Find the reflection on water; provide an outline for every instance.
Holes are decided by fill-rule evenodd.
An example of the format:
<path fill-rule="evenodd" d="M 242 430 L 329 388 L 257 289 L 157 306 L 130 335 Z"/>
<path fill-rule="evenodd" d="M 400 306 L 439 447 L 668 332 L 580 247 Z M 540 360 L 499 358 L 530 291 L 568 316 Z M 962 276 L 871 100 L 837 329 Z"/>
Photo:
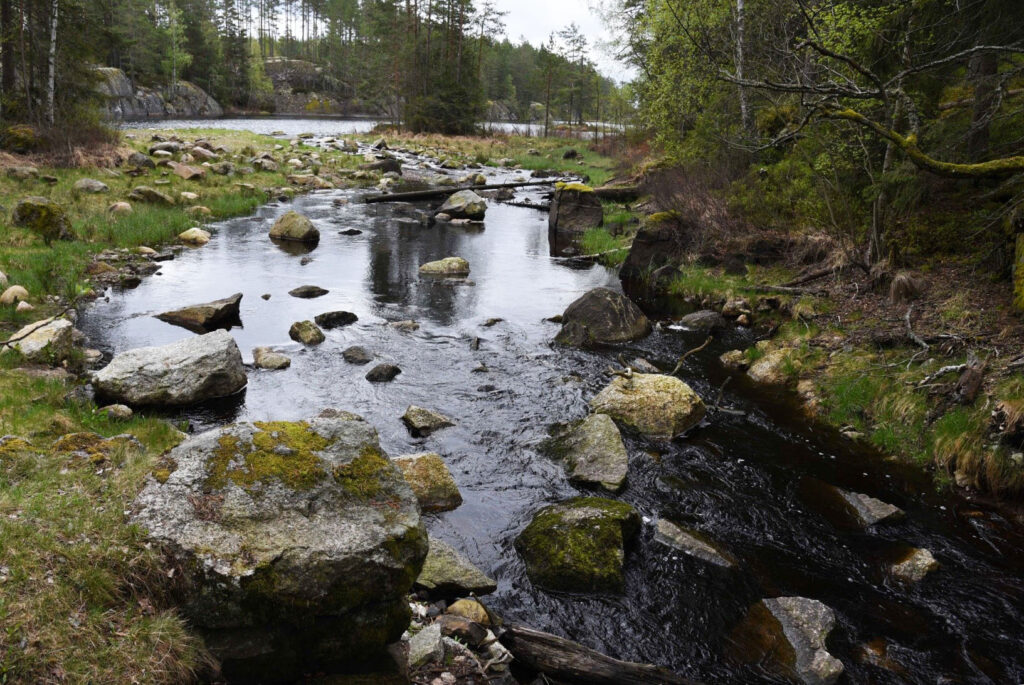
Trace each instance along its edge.
<path fill-rule="evenodd" d="M 358 203 L 360 191 L 327 191 L 259 209 L 254 216 L 219 223 L 210 245 L 184 253 L 134 290 L 114 293 L 85 311 L 81 324 L 93 343 L 110 352 L 180 340 L 187 332 L 152 318 L 155 313 L 242 292 L 242 328 L 231 331 L 247 358 L 256 346 L 275 346 L 294 358 L 289 371 L 251 371 L 245 394 L 186 413 L 200 427 L 231 418 L 301 420 L 329 407 L 356 411 L 377 427 L 390 454 L 429 450 L 443 454 L 465 498 L 458 510 L 427 518 L 430 531 L 458 547 L 500 583 L 491 605 L 509 618 L 568 636 L 617 657 L 663 664 L 698 679 L 747 683 L 767 677 L 755 666 L 736 666 L 724 658 L 729 634 L 749 605 L 762 597 L 798 595 L 819 599 L 836 610 L 838 625 L 829 647 L 846 665 L 849 682 L 1021 682 L 1024 674 L 1024 535 L 998 514 L 931 491 L 930 482 L 861 452 L 801 419 L 781 397 L 734 382 L 723 401 L 744 414 L 714 414 L 688 438 L 665 445 L 631 436 L 629 484 L 623 496 L 649 520 L 663 516 L 700 530 L 739 559 L 741 570 L 729 577 L 655 544 L 649 524 L 627 559 L 627 592 L 622 598 L 541 593 L 531 586 L 511 543 L 535 510 L 546 503 L 577 494 L 559 466 L 536 452 L 549 424 L 583 416 L 589 399 L 608 381 L 605 370 L 622 350 L 587 352 L 551 348 L 556 327 L 543 321 L 591 287 L 617 286 L 614 274 L 597 265 L 571 267 L 550 256 L 546 216 L 536 211 L 491 203 L 483 230 L 441 224 L 428 228 L 409 221 L 408 208 Z M 907 520 L 869 532 L 836 524 L 813 494 L 819 481 L 870 494 L 907 509 Z M 714 398 L 726 377 L 715 357 L 727 349 L 750 345 L 749 332 L 733 330 L 687 361 L 682 375 L 704 398 Z M 266 237 L 273 219 L 292 207 L 310 217 L 321 231 L 321 243 L 305 256 L 277 246 Z M 903 587 L 884 574 L 885 560 L 908 543 L 929 548 L 944 566 L 919 586 Z M 324 345 L 306 349 L 288 339 L 290 323 L 336 309 L 357 313 L 358 323 L 328 332 Z M 681 352 L 704 341 L 699 334 L 663 331 L 624 350 L 671 369 Z M 455 419 L 457 425 L 421 440 L 411 437 L 399 418 L 409 403 L 430 407 Z M 345 364 L 340 351 L 357 344 L 404 370 L 392 384 L 372 384 L 363 379 L 367 368 Z M 422 262 L 458 255 L 471 262 L 470 285 L 418 277 Z M 868 663 L 860 654 L 865 643 L 883 644 L 902 675 Z M 300 285 L 320 285 L 330 293 L 313 301 L 289 297 L 288 291 Z M 421 322 L 418 332 L 400 332 L 385 322 L 411 319 Z"/>

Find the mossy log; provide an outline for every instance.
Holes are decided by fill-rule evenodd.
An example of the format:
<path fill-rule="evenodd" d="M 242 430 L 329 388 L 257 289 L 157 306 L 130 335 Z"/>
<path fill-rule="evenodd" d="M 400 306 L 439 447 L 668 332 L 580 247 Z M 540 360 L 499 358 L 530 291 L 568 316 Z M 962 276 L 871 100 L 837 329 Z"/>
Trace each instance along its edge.
<path fill-rule="evenodd" d="M 695 682 L 657 666 L 617 660 L 566 639 L 519 625 L 506 624 L 500 640 L 520 664 L 563 682 L 596 685 L 691 685 Z"/>

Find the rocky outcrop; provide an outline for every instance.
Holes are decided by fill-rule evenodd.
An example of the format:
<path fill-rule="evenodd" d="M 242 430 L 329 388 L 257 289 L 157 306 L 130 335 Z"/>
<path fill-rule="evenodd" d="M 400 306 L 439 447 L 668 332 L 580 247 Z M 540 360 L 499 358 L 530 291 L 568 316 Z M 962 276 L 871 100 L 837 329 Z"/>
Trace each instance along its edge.
<path fill-rule="evenodd" d="M 648 218 L 637 232 L 625 261 L 620 269 L 620 277 L 625 283 L 641 285 L 657 290 L 666 282 L 671 272 L 682 263 L 688 251 L 692 231 L 688 230 L 669 215 L 657 214 Z"/>
<path fill-rule="evenodd" d="M 529 578 L 536 585 L 551 591 L 623 593 L 625 582 L 624 574 L 625 546 L 639 533 L 640 517 L 630 505 L 605 498 L 581 497 L 546 507 L 537 512 L 530 523 L 516 539 L 515 546 L 524 560 Z"/>
<path fill-rule="evenodd" d="M 549 232 L 575 235 L 584 233 L 588 229 L 603 226 L 603 207 L 600 200 L 590 187 L 577 183 L 561 184 L 557 187 L 549 209 Z"/>
<path fill-rule="evenodd" d="M 188 306 L 180 309 L 163 313 L 156 316 L 159 320 L 188 329 L 194 332 L 202 333 L 221 328 L 229 328 L 240 323 L 240 303 L 243 296 L 240 292 L 228 297 L 207 303 Z"/>
<path fill-rule="evenodd" d="M 455 193 L 448 198 L 438 210 L 436 214 L 444 214 L 454 219 L 467 219 L 475 221 L 479 221 L 484 219 L 487 207 L 486 201 L 474 192 L 470 190 L 463 190 Z"/>
<path fill-rule="evenodd" d="M 204 400 L 228 396 L 244 388 L 247 382 L 240 352 L 232 336 L 224 330 L 197 336 L 159 347 L 138 348 L 116 355 L 108 366 L 94 374 L 93 383 L 98 395 L 109 400 L 129 405 L 172 406 L 190 405 Z"/>
<path fill-rule="evenodd" d="M 589 403 L 595 413 L 607 414 L 618 421 L 648 436 L 671 439 L 687 431 L 702 420 L 706 411 L 703 401 L 686 383 L 672 376 L 649 374 L 633 374 L 631 378 L 617 377 Z"/>
<path fill-rule="evenodd" d="M 544 442 L 544 449 L 551 455 L 564 461 L 570 481 L 587 485 L 596 485 L 614 493 L 620 491 L 625 483 L 628 467 L 628 456 L 618 428 L 610 417 L 604 414 L 594 414 L 578 422 L 556 428 L 551 439 Z"/>
<path fill-rule="evenodd" d="M 829 607 L 815 600 L 798 597 L 779 597 L 760 601 L 751 607 L 746 617 L 734 634 L 734 642 L 738 657 L 744 661 L 764 664 L 784 677 L 794 679 L 807 685 L 829 685 L 837 680 L 845 670 L 843 664 L 828 652 L 825 643 L 835 623 L 834 613 Z"/>
<path fill-rule="evenodd" d="M 624 295 L 606 288 L 596 288 L 589 291 L 569 305 L 562 315 L 562 328 L 556 337 L 556 342 L 567 345 L 585 347 L 593 345 L 622 343 L 642 338 L 649 334 L 651 327 L 648 319 L 638 307 Z"/>
<path fill-rule="evenodd" d="M 420 571 L 427 552 L 427 539 L 411 489 L 380 448 L 376 431 L 358 417 L 350 416 L 296 422 L 242 423 L 201 434 L 176 447 L 164 460 L 171 467 L 154 475 L 135 503 L 130 521 L 147 531 L 150 540 L 164 547 L 181 579 L 180 608 L 218 659 L 228 681 L 293 682 L 304 672 L 350 665 L 376 657 L 403 633 L 411 618 L 406 595 Z"/>
<path fill-rule="evenodd" d="M 448 544 L 438 539 L 429 537 L 429 550 L 420 575 L 415 582 L 415 586 L 428 591 L 431 595 L 452 597 L 473 594 L 479 595 L 493 593 L 497 588 L 495 581 L 488 577 L 460 553 Z"/>
<path fill-rule="evenodd" d="M 177 117 L 219 117 L 225 114 L 220 104 L 198 86 L 186 81 L 178 81 L 176 85 L 159 90 L 135 86 L 121 69 L 104 67 L 96 69 L 101 78 L 96 89 L 105 100 L 107 116 L 115 120 L 130 120 Z"/>

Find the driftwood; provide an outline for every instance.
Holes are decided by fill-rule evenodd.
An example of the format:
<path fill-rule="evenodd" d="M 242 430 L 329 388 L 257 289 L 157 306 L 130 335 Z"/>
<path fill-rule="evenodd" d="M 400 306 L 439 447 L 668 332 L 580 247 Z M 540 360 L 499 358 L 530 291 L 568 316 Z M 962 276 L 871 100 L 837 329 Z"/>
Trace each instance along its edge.
<path fill-rule="evenodd" d="M 546 212 L 550 212 L 550 205 L 544 204 L 534 203 L 526 201 L 498 201 L 503 204 L 510 206 L 533 209 Z"/>
<path fill-rule="evenodd" d="M 617 660 L 563 638 L 522 626 L 506 624 L 506 628 L 500 638 L 501 643 L 512 653 L 518 663 L 560 681 L 590 685 L 693 685 L 694 682 L 660 667 Z"/>
<path fill-rule="evenodd" d="M 449 196 L 463 190 L 495 190 L 499 189 L 549 185 L 555 184 L 556 180 L 539 180 L 541 181 L 464 186 L 460 187 L 456 186 L 422 191 L 416 191 L 369 196 L 363 200 L 367 203 L 396 202 L 406 202 L 435 199 Z"/>
<path fill-rule="evenodd" d="M 640 189 L 636 186 L 602 186 L 593 189 L 596 196 L 602 199 L 617 202 L 629 202 L 637 199 L 640 195 Z"/>

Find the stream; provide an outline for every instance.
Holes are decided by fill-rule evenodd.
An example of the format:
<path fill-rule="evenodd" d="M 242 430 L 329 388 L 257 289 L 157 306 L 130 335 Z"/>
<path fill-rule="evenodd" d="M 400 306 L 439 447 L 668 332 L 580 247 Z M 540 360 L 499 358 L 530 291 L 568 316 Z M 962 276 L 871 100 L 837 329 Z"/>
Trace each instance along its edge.
<path fill-rule="evenodd" d="M 892 463 L 807 420 L 788 396 L 735 379 L 724 391 L 722 405 L 743 413 L 714 413 L 687 436 L 666 444 L 626 435 L 630 461 L 627 487 L 621 496 L 645 517 L 644 531 L 627 555 L 626 593 L 622 596 L 555 594 L 532 588 L 512 542 L 540 506 L 582 493 L 568 482 L 562 467 L 537 451 L 550 423 L 584 417 L 588 400 L 610 381 L 604 370 L 623 352 L 670 370 L 681 353 L 704 342 L 703 333 L 661 328 L 644 340 L 612 350 L 582 351 L 552 347 L 557 325 L 545 321 L 592 287 L 620 288 L 615 272 L 599 265 L 581 267 L 550 256 L 546 213 L 490 202 L 484 226 L 422 225 L 410 216 L 418 206 L 360 203 L 371 190 L 334 190 L 265 205 L 252 216 L 215 223 L 210 245 L 183 252 L 133 290 L 113 290 L 83 311 L 80 324 L 91 344 L 107 354 L 184 339 L 189 332 L 154 319 L 153 314 L 242 292 L 241 327 L 231 330 L 248 363 L 256 346 L 273 346 L 292 357 L 292 368 L 282 372 L 249 370 L 249 385 L 241 396 L 183 412 L 197 431 L 235 420 L 298 420 L 330 407 L 357 412 L 378 429 L 383 447 L 392 455 L 434 450 L 445 457 L 465 500 L 456 511 L 426 516 L 429 531 L 462 551 L 500 586 L 485 602 L 505 618 L 568 637 L 617 658 L 659 664 L 704 682 L 772 681 L 766 670 L 730 659 L 730 634 L 751 604 L 764 597 L 795 595 L 821 600 L 837 613 L 828 649 L 846 665 L 842 683 L 1016 683 L 1024 681 L 1024 531 L 995 510 L 950 494 L 937 494 L 930 478 Z M 867 530 L 845 526 L 817 502 L 823 482 L 871 495 L 907 510 L 906 519 Z M 740 561 L 740 571 L 728 575 L 654 542 L 652 521 L 666 517 L 708 535 Z M 722 352 L 754 344 L 751 331 L 735 328 L 686 361 L 681 377 L 710 403 L 729 374 L 716 359 Z M 314 251 L 281 249 L 266 237 L 274 219 L 292 208 L 312 218 L 323 236 Z M 325 344 L 308 349 L 288 339 L 290 323 L 333 310 L 352 311 L 359 322 L 327 333 Z M 908 545 L 929 549 L 943 566 L 914 587 L 892 580 L 884 567 Z M 399 418 L 410 403 L 452 416 L 457 425 L 420 440 L 411 437 Z M 358 344 L 403 370 L 393 383 L 373 384 L 363 378 L 370 367 L 346 364 L 340 351 Z M 419 278 L 422 262 L 458 255 L 470 261 L 472 286 Z M 287 291 L 310 283 L 331 291 L 317 300 L 295 299 Z M 489 182 L 507 182 L 520 172 L 485 168 Z M 421 324 L 416 332 L 400 332 L 385 322 L 411 319 Z M 538 199 L 527 189 L 516 199 Z"/>

